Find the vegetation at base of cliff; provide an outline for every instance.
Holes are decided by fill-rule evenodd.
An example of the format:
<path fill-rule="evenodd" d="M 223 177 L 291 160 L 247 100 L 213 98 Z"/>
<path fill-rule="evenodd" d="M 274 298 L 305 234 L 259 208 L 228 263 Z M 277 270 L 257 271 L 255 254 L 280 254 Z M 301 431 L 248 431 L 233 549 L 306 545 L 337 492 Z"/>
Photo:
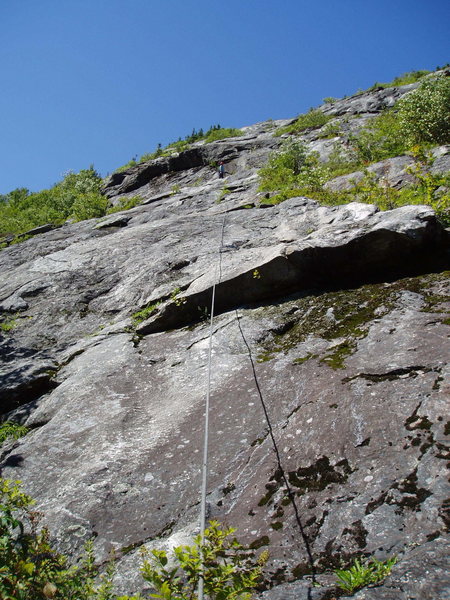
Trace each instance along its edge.
<path fill-rule="evenodd" d="M 107 571 L 105 578 L 95 584 L 95 579 L 99 573 L 95 563 L 91 542 L 86 547 L 85 552 L 79 563 L 75 565 L 70 564 L 67 557 L 55 550 L 51 544 L 48 529 L 38 530 L 39 513 L 32 510 L 33 501 L 31 497 L 21 491 L 18 483 L 0 478 L 0 597 L 4 600 L 44 600 L 51 598 L 67 600 L 73 598 L 80 600 L 106 600 L 111 597 L 112 583 L 112 570 Z"/>
<path fill-rule="evenodd" d="M 353 564 L 349 568 L 336 570 L 335 573 L 338 578 L 338 584 L 341 589 L 351 594 L 368 585 L 379 583 L 389 575 L 397 560 L 395 556 L 385 561 L 380 561 L 374 558 L 369 561 L 363 561 L 355 559 Z"/>
<path fill-rule="evenodd" d="M 48 530 L 38 528 L 40 514 L 32 510 L 33 499 L 21 490 L 19 483 L 0 478 L 0 597 L 4 600 L 46 600 L 51 598 L 65 600 L 144 600 L 147 596 L 119 596 L 114 593 L 114 555 L 102 574 L 95 560 L 92 541 L 87 543 L 83 555 L 75 564 L 71 564 L 67 556 L 54 549 Z M 164 550 L 143 551 L 142 578 L 154 588 L 151 598 L 189 600 L 196 600 L 199 577 L 204 576 L 204 593 L 212 600 L 250 600 L 253 591 L 260 581 L 263 566 L 269 557 L 265 551 L 258 558 L 250 548 L 244 546 L 230 536 L 236 531 L 232 528 L 222 528 L 213 520 L 205 531 L 203 544 L 200 536 L 196 536 L 192 546 L 175 547 L 170 558 Z"/>
<path fill-rule="evenodd" d="M 192 143 L 203 140 L 207 143 L 231 137 L 241 136 L 243 133 L 240 129 L 232 128 L 223 128 L 219 124 L 211 126 L 207 131 L 193 129 L 191 134 L 182 139 L 181 137 L 176 141 L 170 143 L 164 147 L 159 143 L 155 151 L 143 154 L 139 159 L 136 156 L 124 165 L 116 169 L 115 172 L 121 172 L 139 164 L 147 161 L 162 157 L 167 157 L 177 153 L 182 152 L 188 149 Z"/>
<path fill-rule="evenodd" d="M 410 204 L 426 204 L 432 207 L 445 225 L 450 224 L 450 176 L 430 174 L 433 158 L 429 150 L 433 145 L 450 143 L 450 77 L 437 77 L 425 79 L 420 86 L 400 99 L 394 107 L 375 117 L 356 134 L 348 136 L 345 148 L 337 143 L 327 162 L 321 162 L 317 153 L 309 153 L 301 141 L 292 136 L 285 141 L 280 149 L 270 155 L 267 165 L 259 171 L 260 191 L 277 192 L 269 201 L 274 204 L 295 196 L 307 196 L 327 205 L 343 204 L 354 201 L 374 203 L 384 210 Z M 415 163 L 409 170 L 415 178 L 415 183 L 401 189 L 390 188 L 366 169 L 370 164 L 403 154 L 413 155 Z M 338 176 L 351 173 L 362 170 L 362 177 L 356 178 L 353 188 L 345 191 L 334 191 L 326 186 L 327 182 Z"/>
<path fill-rule="evenodd" d="M 197 598 L 197 587 L 203 573 L 204 589 L 205 596 L 213 600 L 250 600 L 253 591 L 261 579 L 262 567 L 268 558 L 268 553 L 264 552 L 256 559 L 254 552 L 239 543 L 235 538 L 229 539 L 234 532 L 234 528 L 221 529 L 217 522 L 212 521 L 209 528 L 205 530 L 205 541 L 202 545 L 201 535 L 195 537 L 193 546 L 174 547 L 172 561 L 165 551 L 154 550 L 149 553 L 145 551 L 142 569 L 143 578 L 153 586 L 157 593 L 151 597 L 165 599 L 193 600 Z"/>

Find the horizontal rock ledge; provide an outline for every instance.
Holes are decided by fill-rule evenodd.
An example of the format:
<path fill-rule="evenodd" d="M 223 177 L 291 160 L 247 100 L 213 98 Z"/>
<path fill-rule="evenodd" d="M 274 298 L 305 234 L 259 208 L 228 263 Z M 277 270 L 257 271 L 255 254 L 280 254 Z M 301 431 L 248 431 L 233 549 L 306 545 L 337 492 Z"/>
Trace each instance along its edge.
<path fill-rule="evenodd" d="M 215 314 L 221 313 L 245 305 L 252 305 L 274 301 L 292 293 L 306 293 L 311 290 L 355 287 L 366 283 L 404 277 L 442 268 L 448 263 L 448 243 L 446 233 L 434 217 L 427 222 L 422 230 L 408 233 L 379 228 L 361 234 L 360 230 L 356 236 L 345 244 L 337 246 L 332 243 L 307 247 L 292 245 L 281 245 L 267 253 L 271 256 L 265 261 L 256 262 L 234 276 L 226 276 L 216 285 L 215 300 Z M 209 284 L 200 290 L 185 294 L 162 305 L 156 313 L 137 327 L 137 334 L 145 335 L 185 326 L 203 319 L 209 314 L 214 281 L 209 277 Z M 190 288 L 196 288 L 196 281 Z"/>

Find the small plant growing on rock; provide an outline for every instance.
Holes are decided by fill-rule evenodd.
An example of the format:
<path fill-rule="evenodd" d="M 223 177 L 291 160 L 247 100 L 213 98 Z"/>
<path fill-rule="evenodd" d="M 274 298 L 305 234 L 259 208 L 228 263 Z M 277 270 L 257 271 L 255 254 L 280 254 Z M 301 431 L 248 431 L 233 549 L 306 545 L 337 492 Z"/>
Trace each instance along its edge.
<path fill-rule="evenodd" d="M 16 327 L 18 323 L 17 320 L 16 316 L 4 316 L 0 322 L 0 332 L 7 333 Z"/>
<path fill-rule="evenodd" d="M 339 569 L 334 572 L 339 579 L 338 584 L 340 588 L 347 592 L 352 593 L 365 586 L 381 582 L 386 577 L 390 574 L 392 568 L 397 561 L 397 557 L 393 557 L 383 562 L 373 558 L 367 562 L 362 562 L 358 559 L 355 559 L 354 564 L 347 569 Z"/>
<path fill-rule="evenodd" d="M 286 133 L 290 134 L 299 133 L 308 129 L 315 129 L 321 127 L 327 123 L 332 117 L 326 114 L 320 110 L 311 108 L 308 112 L 298 116 L 295 122 L 290 125 L 279 129 L 275 134 L 277 137 Z"/>
<path fill-rule="evenodd" d="M 176 288 L 175 288 L 171 294 L 170 298 L 174 303 L 177 307 L 179 307 L 185 304 L 186 304 L 187 300 L 185 296 L 180 296 L 181 290 L 182 289 L 178 287 Z"/>
<path fill-rule="evenodd" d="M 132 320 L 134 325 L 138 325 L 150 317 L 158 308 L 162 301 L 158 301 L 151 304 L 136 312 L 132 316 Z"/>
<path fill-rule="evenodd" d="M 6 421 L 0 425 L 0 445 L 9 438 L 16 440 L 22 437 L 28 433 L 29 429 L 24 426 L 14 422 Z"/>
<path fill-rule="evenodd" d="M 216 521 L 210 521 L 210 527 L 205 530 L 205 541 L 201 544 L 201 536 L 196 537 L 192 546 L 181 546 L 173 549 L 173 556 L 169 558 L 165 551 L 159 550 L 144 553 L 145 558 L 142 568 L 142 577 L 153 586 L 156 592 L 151 596 L 160 599 L 194 600 L 198 598 L 197 591 L 199 580 L 203 576 L 205 595 L 211 600 L 250 600 L 253 591 L 257 585 L 261 575 L 262 567 L 269 556 L 265 551 L 255 560 L 254 553 L 242 545 L 234 538 L 229 537 L 236 531 L 232 528 L 222 529 Z"/>
<path fill-rule="evenodd" d="M 131 197 L 124 197 L 120 198 L 119 203 L 115 206 L 108 208 L 106 212 L 107 214 L 111 214 L 122 211 L 131 209 L 142 204 L 143 199 L 140 195 L 136 195 Z"/>
<path fill-rule="evenodd" d="M 221 191 L 216 201 L 216 203 L 220 203 L 227 195 L 231 193 L 231 191 L 229 188 L 225 187 L 221 190 Z"/>

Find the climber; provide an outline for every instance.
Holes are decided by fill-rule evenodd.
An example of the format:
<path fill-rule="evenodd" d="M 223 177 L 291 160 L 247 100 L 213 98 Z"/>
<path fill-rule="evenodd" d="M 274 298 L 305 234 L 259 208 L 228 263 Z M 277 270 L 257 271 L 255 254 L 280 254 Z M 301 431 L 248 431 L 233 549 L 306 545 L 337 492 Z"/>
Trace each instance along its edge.
<path fill-rule="evenodd" d="M 218 170 L 219 176 L 219 178 L 223 178 L 224 176 L 225 171 L 224 162 L 222 161 L 220 161 Z"/>

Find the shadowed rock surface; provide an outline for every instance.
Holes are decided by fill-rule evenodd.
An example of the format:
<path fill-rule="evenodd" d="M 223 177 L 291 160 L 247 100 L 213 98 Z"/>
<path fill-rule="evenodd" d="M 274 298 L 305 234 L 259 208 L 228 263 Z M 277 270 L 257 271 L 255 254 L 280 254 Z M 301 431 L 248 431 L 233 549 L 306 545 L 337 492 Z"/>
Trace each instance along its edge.
<path fill-rule="evenodd" d="M 290 121 L 275 121 L 244 128 L 244 135 L 210 144 L 198 143 L 178 156 L 158 159 L 111 176 L 104 191 L 114 204 L 129 193 L 142 195 L 143 205 L 124 212 L 47 231 L 1 252 L 0 311 L 15 321 L 11 329 L 0 334 L 0 406 L 3 417 L 21 420 L 33 429 L 27 436 L 2 448 L 2 476 L 21 479 L 63 550 L 74 554 L 93 535 L 99 559 L 104 561 L 112 547 L 118 551 L 117 585 L 125 592 L 142 589 L 138 568 L 140 546 L 155 547 L 189 542 L 198 529 L 201 455 L 209 337 L 208 315 L 213 284 L 217 283 L 213 342 L 208 517 L 237 526 L 239 538 L 271 553 L 259 599 L 329 599 L 338 594 L 332 569 L 360 554 L 383 559 L 396 553 L 400 560 L 384 584 L 360 592 L 355 599 L 449 598 L 450 580 L 445 570 L 448 511 L 448 371 L 449 346 L 448 236 L 429 207 L 417 206 L 382 212 L 365 203 L 325 208 L 309 198 L 293 198 L 277 206 L 262 208 L 256 172 L 280 141 L 273 132 Z M 359 114 L 362 122 L 412 88 L 405 86 L 344 100 L 322 109 L 336 115 Z M 303 534 L 283 483 L 258 390 L 263 398 L 286 477 L 294 495 Z M 316 132 L 305 132 L 305 142 L 326 156 L 328 140 L 320 140 Z M 219 181 L 213 163 L 226 160 L 226 178 Z M 311 586 L 311 555 L 320 589 Z M 406 166 L 393 158 L 391 173 Z M 444 166 L 445 149 L 438 152 Z"/>

